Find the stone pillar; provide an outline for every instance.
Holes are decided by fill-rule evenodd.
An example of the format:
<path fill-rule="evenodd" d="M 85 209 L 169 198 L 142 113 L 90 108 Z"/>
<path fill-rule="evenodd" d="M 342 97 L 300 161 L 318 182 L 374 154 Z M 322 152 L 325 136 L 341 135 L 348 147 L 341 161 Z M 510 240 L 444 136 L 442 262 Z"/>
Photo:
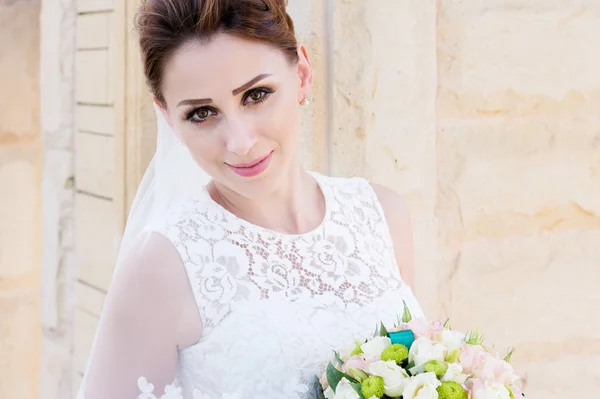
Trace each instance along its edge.
<path fill-rule="evenodd" d="M 416 290 L 428 315 L 437 309 L 436 281 L 437 235 L 434 214 L 436 199 L 435 107 L 436 89 L 436 26 L 435 1 L 427 0 L 410 2 L 390 0 L 376 1 L 335 2 L 332 19 L 334 80 L 333 89 L 333 128 L 330 132 L 332 143 L 332 174 L 340 176 L 364 176 L 394 189 L 406 200 L 412 214 L 415 239 L 416 277 Z"/>
<path fill-rule="evenodd" d="M 40 304 L 40 288 L 41 216 L 40 187 L 41 153 L 40 144 L 38 72 L 39 68 L 39 3 L 35 0 L 0 1 L 0 35 L 3 39 L 2 50 L 0 54 L 0 110 L 1 114 L 0 121 L 0 398 L 34 399 L 38 397 L 38 381 L 41 351 Z"/>
<path fill-rule="evenodd" d="M 75 1 L 57 1 L 43 0 L 40 14 L 41 28 L 40 92 L 44 158 L 42 191 L 43 207 L 42 308 L 43 350 L 39 397 L 43 399 L 68 399 L 72 398 L 73 378 L 73 325 L 75 265 L 74 254 L 74 155 L 73 151 L 75 98 L 74 93 L 75 23 Z"/>
<path fill-rule="evenodd" d="M 303 131 L 300 140 L 300 158 L 304 167 L 310 170 L 326 172 L 328 167 L 328 157 L 326 139 L 328 100 L 328 70 L 329 54 L 327 44 L 327 13 L 325 0 L 290 0 L 288 7 L 288 12 L 294 20 L 296 36 L 298 41 L 306 46 L 309 54 L 309 58 L 313 69 L 314 82 L 313 87 L 312 103 L 309 107 L 305 107 L 302 121 Z"/>

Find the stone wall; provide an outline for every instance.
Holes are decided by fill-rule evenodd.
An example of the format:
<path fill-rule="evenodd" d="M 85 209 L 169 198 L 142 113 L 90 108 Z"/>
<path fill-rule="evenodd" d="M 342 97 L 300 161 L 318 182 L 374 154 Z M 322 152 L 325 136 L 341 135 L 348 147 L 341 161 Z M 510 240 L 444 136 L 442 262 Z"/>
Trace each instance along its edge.
<path fill-rule="evenodd" d="M 439 228 L 439 311 L 454 318 L 459 327 L 476 321 L 484 327 L 490 341 L 517 347 L 515 361 L 526 373 L 529 396 L 547 398 L 596 397 L 600 381 L 600 320 L 591 316 L 600 306 L 600 295 L 597 286 L 600 278 L 600 88 L 600 1 L 537 1 L 519 2 L 494 0 L 490 1 L 438 1 L 437 31 L 438 79 L 436 144 L 437 178 L 436 216 Z"/>
<path fill-rule="evenodd" d="M 388 0 L 290 0 L 299 38 L 308 46 L 315 73 L 314 103 L 305 110 L 301 149 L 306 167 L 340 176 L 361 175 L 394 188 L 405 198 L 413 216 L 416 251 L 416 293 L 431 317 L 451 317 L 457 329 L 479 325 L 498 347 L 516 346 L 515 365 L 526 374 L 526 388 L 531 398 L 594 397 L 600 382 L 600 323 L 591 315 L 600 305 L 600 176 L 600 0 L 510 1 Z M 126 120 L 124 108 L 144 103 L 143 81 L 131 63 L 138 59 L 133 47 L 115 41 L 132 28 L 129 14 L 134 4 L 116 8 L 112 0 L 73 0 L 42 3 L 40 52 L 38 27 L 39 5 L 32 0 L 0 0 L 0 38 L 10 37 L 8 51 L 0 54 L 0 111 L 0 397 L 69 399 L 79 383 L 112 267 L 113 241 L 124 215 L 113 203 L 127 203 L 137 180 L 121 176 L 147 162 L 155 130 L 148 128 L 128 137 L 133 122 L 152 127 L 152 120 Z M 40 60 L 44 169 L 42 185 L 40 127 L 38 121 L 38 69 Z M 40 254 L 40 197 L 43 201 L 43 258 Z M 40 315 L 40 278 L 43 298 Z"/>
<path fill-rule="evenodd" d="M 600 323 L 592 315 L 600 306 L 597 284 L 600 280 L 600 52 L 600 1 L 422 1 L 418 2 L 372 1 L 335 2 L 334 19 L 335 110 L 331 162 L 334 175 L 363 175 L 396 189 L 407 201 L 414 217 L 416 255 L 417 293 L 430 317 L 451 317 L 454 328 L 472 328 L 475 322 L 500 349 L 516 346 L 515 363 L 524 374 L 528 397 L 594 397 L 600 382 Z"/>
<path fill-rule="evenodd" d="M 40 317 L 40 276 L 39 271 L 41 236 L 40 226 L 41 216 L 40 187 L 41 173 L 41 148 L 38 99 L 39 93 L 39 2 L 34 0 L 1 0 L 0 5 L 0 36 L 2 43 L 0 53 L 0 263 L 0 398 L 37 398 L 41 340 Z"/>

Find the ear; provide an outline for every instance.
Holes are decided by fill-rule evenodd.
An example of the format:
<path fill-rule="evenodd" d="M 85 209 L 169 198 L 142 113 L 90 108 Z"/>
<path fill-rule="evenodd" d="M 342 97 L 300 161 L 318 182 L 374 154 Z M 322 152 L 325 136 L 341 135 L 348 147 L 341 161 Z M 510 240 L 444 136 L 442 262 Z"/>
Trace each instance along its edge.
<path fill-rule="evenodd" d="M 154 95 L 153 97 L 153 101 L 163 115 L 165 119 L 171 128 L 173 128 L 173 125 L 170 117 L 166 109 Z"/>
<path fill-rule="evenodd" d="M 303 45 L 298 45 L 298 52 L 299 60 L 297 66 L 297 72 L 300 83 L 299 97 L 298 102 L 302 101 L 306 97 L 310 98 L 312 95 L 312 83 L 313 79 L 312 72 L 312 66 L 311 66 L 306 47 Z"/>

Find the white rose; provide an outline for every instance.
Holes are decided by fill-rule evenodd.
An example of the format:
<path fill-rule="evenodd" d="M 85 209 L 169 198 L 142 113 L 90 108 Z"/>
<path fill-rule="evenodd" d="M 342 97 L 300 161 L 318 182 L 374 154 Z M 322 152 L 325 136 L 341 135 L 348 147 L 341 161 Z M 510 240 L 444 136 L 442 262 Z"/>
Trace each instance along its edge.
<path fill-rule="evenodd" d="M 405 370 L 398 366 L 395 361 L 378 361 L 370 365 L 368 372 L 373 375 L 382 377 L 384 381 L 384 393 L 390 397 L 400 397 L 402 394 L 405 386 L 408 382 L 410 378 Z"/>
<path fill-rule="evenodd" d="M 457 363 L 450 363 L 446 372 L 441 379 L 442 382 L 452 381 L 462 385 L 464 384 L 469 376 L 463 373 L 463 369 L 461 365 Z"/>
<path fill-rule="evenodd" d="M 391 339 L 388 337 L 376 337 L 371 340 L 361 345 L 361 348 L 363 352 L 363 356 L 367 359 L 372 359 L 380 357 L 384 349 L 391 345 Z"/>
<path fill-rule="evenodd" d="M 403 399 L 438 399 L 437 389 L 441 384 L 434 373 L 429 372 L 427 373 L 419 374 L 411 378 L 405 387 L 403 393 Z"/>
<path fill-rule="evenodd" d="M 324 390 L 324 395 L 326 399 L 335 399 L 335 393 L 331 387 L 326 387 L 328 388 Z"/>
<path fill-rule="evenodd" d="M 421 337 L 414 341 L 409 351 L 409 362 L 413 362 L 415 366 L 420 372 L 423 365 L 429 361 L 436 360 L 442 362 L 444 361 L 446 348 L 442 344 L 435 342 L 423 337 Z"/>
<path fill-rule="evenodd" d="M 448 330 L 445 330 L 440 333 L 439 338 L 441 342 L 446 348 L 449 354 L 456 350 L 460 350 L 465 339 L 465 334 L 461 332 Z"/>
<path fill-rule="evenodd" d="M 505 386 L 501 384 L 496 382 L 492 383 L 487 382 L 472 390 L 472 399 L 510 399 L 511 397 L 509 390 Z"/>
<path fill-rule="evenodd" d="M 331 398 L 327 397 L 327 399 L 360 399 L 359 395 L 350 384 L 350 383 L 346 378 L 342 378 L 338 384 L 335 391 L 335 395 Z"/>

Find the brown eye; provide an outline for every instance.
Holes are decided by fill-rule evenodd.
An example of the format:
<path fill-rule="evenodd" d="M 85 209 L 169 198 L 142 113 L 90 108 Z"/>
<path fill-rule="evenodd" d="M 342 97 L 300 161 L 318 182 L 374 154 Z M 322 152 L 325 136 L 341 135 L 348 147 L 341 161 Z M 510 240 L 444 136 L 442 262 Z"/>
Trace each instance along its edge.
<path fill-rule="evenodd" d="M 246 93 L 243 101 L 244 105 L 252 105 L 260 103 L 266 100 L 273 91 L 273 90 L 266 87 L 259 87 L 261 88 L 256 88 Z"/>
<path fill-rule="evenodd" d="M 205 121 L 211 116 L 217 113 L 208 108 L 200 108 L 193 111 L 189 114 L 188 119 L 192 122 L 197 123 L 201 123 Z"/>
<path fill-rule="evenodd" d="M 249 98 L 254 101 L 260 101 L 264 95 L 264 92 L 257 91 L 253 91 L 255 92 L 250 93 Z"/>

